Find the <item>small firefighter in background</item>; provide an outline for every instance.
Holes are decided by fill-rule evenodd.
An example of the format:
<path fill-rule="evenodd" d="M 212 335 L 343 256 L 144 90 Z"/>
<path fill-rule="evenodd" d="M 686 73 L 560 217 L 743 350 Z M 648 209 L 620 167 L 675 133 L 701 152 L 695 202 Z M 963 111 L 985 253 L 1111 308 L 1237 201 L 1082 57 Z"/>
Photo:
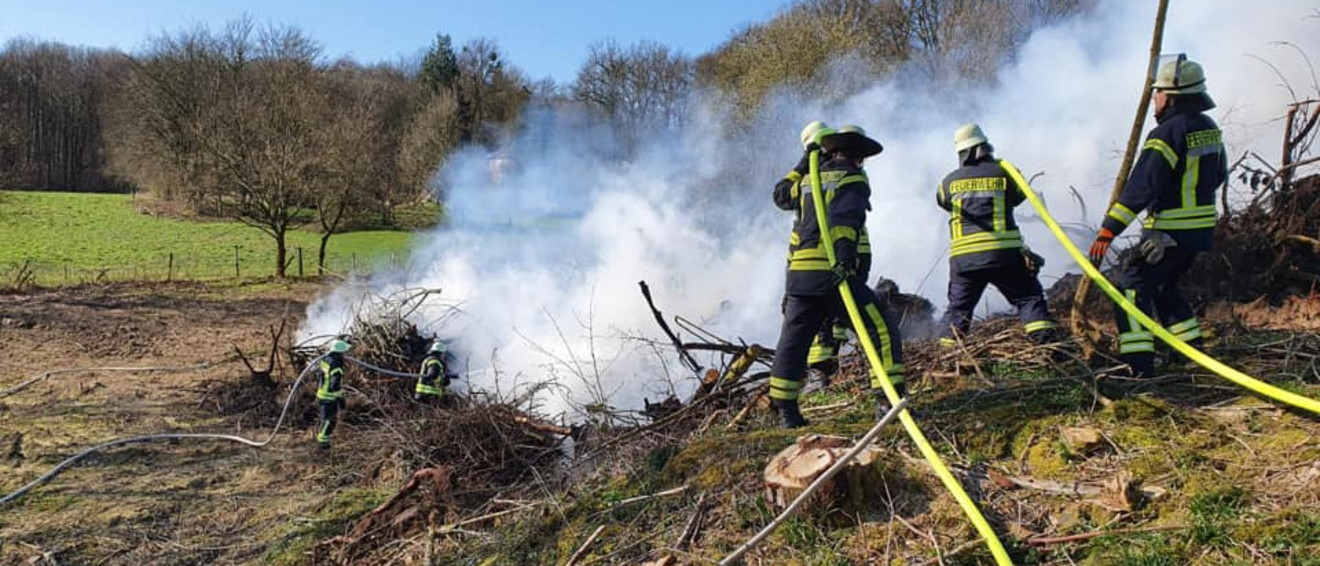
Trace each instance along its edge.
<path fill-rule="evenodd" d="M 319 362 L 319 384 L 316 395 L 318 403 L 320 422 L 316 437 L 319 448 L 329 450 L 331 437 L 338 421 L 339 413 L 345 405 L 342 383 L 344 375 L 344 355 L 351 347 L 348 342 L 337 338 L 331 343 L 329 352 Z"/>
<path fill-rule="evenodd" d="M 965 334 L 970 328 L 973 311 L 988 285 L 993 284 L 1016 309 L 1030 339 L 1036 343 L 1048 343 L 1057 340 L 1057 326 L 1051 319 L 1044 293 L 1037 276 L 1045 260 L 1025 247 L 1012 210 L 1026 200 L 1026 196 L 995 158 L 993 146 L 977 124 L 965 124 L 954 133 L 954 147 L 959 159 L 959 167 L 944 178 L 937 188 L 936 201 L 941 208 L 951 213 L 949 222 L 951 237 L 948 307 L 940 340 L 942 347 L 956 344 L 954 336 Z"/>
<path fill-rule="evenodd" d="M 829 387 L 832 375 L 837 371 L 839 350 L 848 338 L 848 325 L 834 315 L 829 315 L 824 320 L 809 349 L 807 363 L 809 368 L 820 372 L 822 386 Z M 821 149 L 815 138 L 820 133 L 829 128 L 823 121 L 812 121 L 800 131 L 800 141 L 804 150 L 803 156 L 792 170 L 776 184 L 775 192 L 776 204 L 785 209 L 792 209 L 795 203 L 789 202 L 801 197 L 797 192 L 797 185 L 808 173 L 810 151 Z M 857 246 L 858 261 L 857 275 L 863 283 L 868 280 L 872 261 L 871 246 L 866 227 L 862 225 Z M 829 155 L 823 151 L 819 158 L 821 162 L 828 161 Z"/>
<path fill-rule="evenodd" d="M 1090 260 L 1098 266 L 1103 260 L 1114 238 L 1136 219 L 1138 213 L 1146 211 L 1140 243 L 1125 256 L 1116 282 L 1128 298 L 1144 312 L 1158 319 L 1170 333 L 1197 348 L 1202 344 L 1202 331 L 1199 321 L 1177 287 L 1182 276 L 1188 271 L 1197 255 L 1212 248 L 1216 223 L 1216 190 L 1226 181 L 1228 162 L 1221 131 L 1214 120 L 1204 113 L 1216 106 L 1206 91 L 1205 76 L 1202 66 L 1180 54 L 1169 57 L 1158 66 L 1154 84 L 1154 116 L 1158 125 L 1150 132 L 1134 167 L 1116 202 L 1108 210 L 1090 253 Z M 1120 357 L 1135 378 L 1154 376 L 1154 335 L 1116 305 Z"/>
<path fill-rule="evenodd" d="M 804 159 L 809 166 L 812 154 L 823 150 L 829 157 L 818 165 L 820 196 L 826 208 L 824 225 L 819 225 L 811 180 L 795 170 L 775 187 L 774 200 L 778 208 L 795 212 L 795 220 L 790 239 L 783 323 L 771 370 L 770 396 L 785 428 L 797 428 L 808 424 L 801 414 L 798 401 L 806 375 L 808 350 L 829 315 L 850 321 L 840 293 L 840 285 L 846 283 L 845 291 L 851 293 L 861 314 L 863 328 L 874 344 L 899 395 L 904 396 L 901 343 L 896 325 L 887 320 L 875 296 L 858 276 L 859 237 L 866 218 L 871 190 L 862 164 L 865 159 L 882 151 L 881 145 L 856 126 L 846 126 L 836 131 L 823 129 L 814 136 L 821 150 L 809 148 Z M 877 395 L 877 415 L 889 409 L 873 371 L 872 393 Z M 826 231 L 833 237 L 835 263 L 831 265 L 824 238 Z"/>
<path fill-rule="evenodd" d="M 447 388 L 451 380 L 445 361 L 447 346 L 443 341 L 435 339 L 421 365 L 420 377 L 415 385 L 414 399 L 421 402 L 426 403 L 433 400 L 438 401 L 443 399 Z"/>

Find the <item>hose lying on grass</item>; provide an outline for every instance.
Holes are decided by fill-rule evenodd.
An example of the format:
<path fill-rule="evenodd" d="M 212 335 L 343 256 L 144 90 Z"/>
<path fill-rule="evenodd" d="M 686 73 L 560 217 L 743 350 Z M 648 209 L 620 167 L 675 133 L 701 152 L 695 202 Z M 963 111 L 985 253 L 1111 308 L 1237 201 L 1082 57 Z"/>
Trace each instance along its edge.
<path fill-rule="evenodd" d="M 303 379 L 316 368 L 322 356 L 315 359 L 302 371 L 294 382 L 275 425 L 268 437 L 264 440 L 259 441 L 232 435 L 209 433 L 166 433 L 136 436 L 108 441 L 88 448 L 66 459 L 41 476 L 0 499 L 0 507 L 21 497 L 33 489 L 48 482 L 83 459 L 99 451 L 116 446 L 164 440 L 221 440 L 235 442 L 257 448 L 265 447 L 273 441 L 284 422 L 293 399 Z M 84 368 L 77 370 L 58 370 L 44 373 L 47 376 L 62 372 L 84 371 L 103 368 Z M 143 368 L 129 368 L 138 371 L 143 371 Z"/>

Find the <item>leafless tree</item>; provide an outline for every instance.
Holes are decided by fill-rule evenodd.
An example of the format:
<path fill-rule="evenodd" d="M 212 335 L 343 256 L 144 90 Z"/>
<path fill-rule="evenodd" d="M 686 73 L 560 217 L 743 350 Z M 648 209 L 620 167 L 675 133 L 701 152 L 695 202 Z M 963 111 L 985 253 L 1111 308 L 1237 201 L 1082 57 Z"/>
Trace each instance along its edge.
<path fill-rule="evenodd" d="M 678 127 L 686 114 L 686 106 L 694 78 L 695 68 L 691 59 L 661 44 L 644 41 L 625 48 L 610 40 L 591 46 L 587 59 L 579 71 L 572 88 L 573 97 L 593 111 L 611 121 L 626 146 L 633 147 L 641 133 Z"/>

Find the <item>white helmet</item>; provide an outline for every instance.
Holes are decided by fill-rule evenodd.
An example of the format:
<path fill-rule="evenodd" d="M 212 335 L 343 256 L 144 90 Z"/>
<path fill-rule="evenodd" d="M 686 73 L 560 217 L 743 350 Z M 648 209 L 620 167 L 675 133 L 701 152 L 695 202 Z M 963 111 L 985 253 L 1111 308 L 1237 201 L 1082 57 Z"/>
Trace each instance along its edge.
<path fill-rule="evenodd" d="M 809 123 L 800 131 L 800 140 L 804 150 L 813 142 L 815 141 L 819 133 L 829 128 L 823 121 L 818 120 Z"/>
<path fill-rule="evenodd" d="M 341 339 L 337 339 L 332 341 L 330 345 L 330 351 L 334 353 L 344 353 L 350 350 L 351 346 L 347 341 Z"/>
<path fill-rule="evenodd" d="M 431 344 L 429 351 L 435 353 L 435 352 L 442 353 L 447 352 L 447 345 L 441 340 L 437 339 Z"/>
<path fill-rule="evenodd" d="M 1200 64 L 1186 59 L 1185 55 L 1179 54 L 1175 56 L 1170 56 L 1158 66 L 1152 89 L 1170 94 L 1191 94 L 1202 93 L 1206 92 L 1204 70 Z"/>
<path fill-rule="evenodd" d="M 961 152 L 981 144 L 988 143 L 988 139 L 978 124 L 965 124 L 956 130 L 953 141 L 956 152 Z"/>

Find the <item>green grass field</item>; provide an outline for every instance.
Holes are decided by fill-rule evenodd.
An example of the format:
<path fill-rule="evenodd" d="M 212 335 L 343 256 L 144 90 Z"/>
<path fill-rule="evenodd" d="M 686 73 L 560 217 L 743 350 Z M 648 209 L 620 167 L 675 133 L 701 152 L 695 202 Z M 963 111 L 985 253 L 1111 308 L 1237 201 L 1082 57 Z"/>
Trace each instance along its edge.
<path fill-rule="evenodd" d="M 25 263 L 38 283 L 76 282 L 100 279 L 165 279 L 171 252 L 174 256 L 173 278 L 203 279 L 235 277 L 235 249 L 237 245 L 240 277 L 259 277 L 274 274 L 275 241 L 258 229 L 235 222 L 183 220 L 140 213 L 131 195 L 0 191 L 0 276 L 11 278 Z M 327 267 L 336 272 L 373 268 L 395 258 L 402 262 L 409 248 L 413 233 L 404 231 L 361 231 L 335 235 L 329 242 Z M 289 275 L 298 276 L 297 248 L 303 248 L 305 274 L 313 276 L 320 234 L 296 229 L 288 235 Z"/>

